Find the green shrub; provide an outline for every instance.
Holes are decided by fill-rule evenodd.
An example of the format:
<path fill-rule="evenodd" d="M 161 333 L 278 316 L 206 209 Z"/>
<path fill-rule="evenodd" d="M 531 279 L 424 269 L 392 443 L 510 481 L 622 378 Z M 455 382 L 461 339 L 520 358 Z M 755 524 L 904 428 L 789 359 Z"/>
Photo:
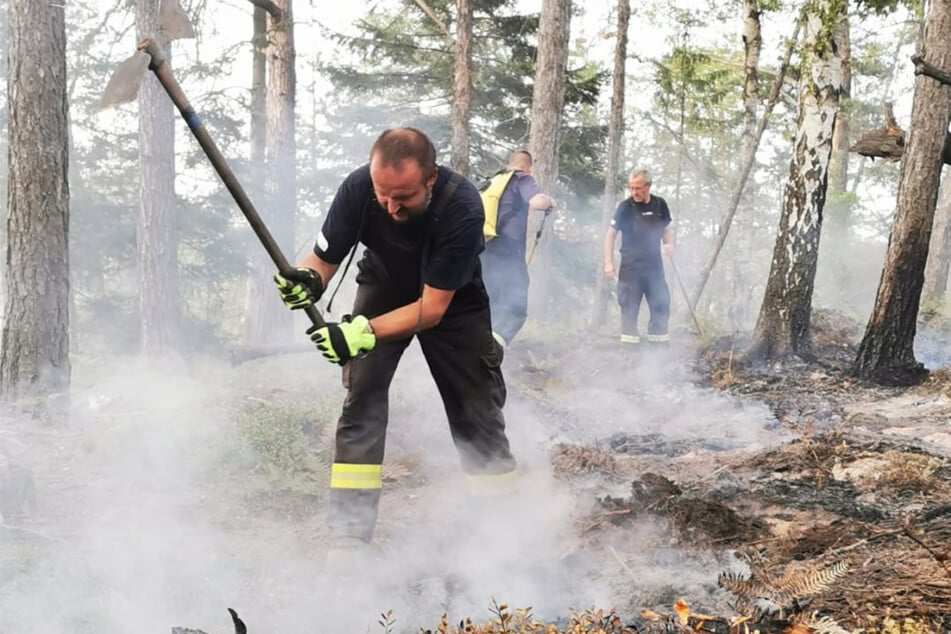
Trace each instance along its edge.
<path fill-rule="evenodd" d="M 254 473 L 264 476 L 269 487 L 278 491 L 312 495 L 326 486 L 333 452 L 331 432 L 337 419 L 317 403 L 309 402 L 270 403 L 256 402 L 239 410 L 236 415 L 237 428 L 244 449 L 251 462 Z"/>

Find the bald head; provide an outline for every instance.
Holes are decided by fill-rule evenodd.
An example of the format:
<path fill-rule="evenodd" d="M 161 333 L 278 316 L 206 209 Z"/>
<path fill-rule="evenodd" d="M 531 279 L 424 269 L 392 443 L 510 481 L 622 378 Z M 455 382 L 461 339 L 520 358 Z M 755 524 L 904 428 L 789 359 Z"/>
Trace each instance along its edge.
<path fill-rule="evenodd" d="M 507 169 L 512 170 L 518 170 L 528 172 L 532 172 L 533 162 L 532 155 L 526 150 L 516 150 L 511 156 L 508 164 Z"/>

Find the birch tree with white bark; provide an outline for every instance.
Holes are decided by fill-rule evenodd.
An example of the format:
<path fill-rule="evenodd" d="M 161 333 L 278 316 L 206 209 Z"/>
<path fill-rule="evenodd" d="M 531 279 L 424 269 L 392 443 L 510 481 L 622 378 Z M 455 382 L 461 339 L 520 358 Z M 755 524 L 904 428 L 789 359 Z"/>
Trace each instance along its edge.
<path fill-rule="evenodd" d="M 806 355 L 810 353 L 810 326 L 812 302 L 834 129 L 841 85 L 841 62 L 839 48 L 847 0 L 809 0 L 806 6 L 799 86 L 797 129 L 789 171 L 782 198 L 782 212 L 765 293 L 747 359 L 754 361 L 779 357 L 791 353 Z"/>

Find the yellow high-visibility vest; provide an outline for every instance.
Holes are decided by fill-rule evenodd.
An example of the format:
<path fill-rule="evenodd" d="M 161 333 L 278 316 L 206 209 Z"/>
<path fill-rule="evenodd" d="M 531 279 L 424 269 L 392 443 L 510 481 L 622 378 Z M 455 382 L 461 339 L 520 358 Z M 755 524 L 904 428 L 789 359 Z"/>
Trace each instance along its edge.
<path fill-rule="evenodd" d="M 514 172 L 512 171 L 507 171 L 492 177 L 487 188 L 481 191 L 481 195 L 485 212 L 484 235 L 487 242 L 497 236 L 497 229 L 499 201 Z"/>

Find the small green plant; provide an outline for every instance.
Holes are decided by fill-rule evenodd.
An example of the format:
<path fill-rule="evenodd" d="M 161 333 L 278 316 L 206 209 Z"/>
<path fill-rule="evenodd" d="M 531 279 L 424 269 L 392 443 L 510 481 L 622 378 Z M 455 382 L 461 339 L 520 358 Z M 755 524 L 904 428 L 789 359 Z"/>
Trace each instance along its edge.
<path fill-rule="evenodd" d="M 325 485 L 332 458 L 330 430 L 335 420 L 317 404 L 304 402 L 274 403 L 256 402 L 239 410 L 236 415 L 237 428 L 243 446 L 252 463 L 254 472 L 265 476 L 271 488 L 286 492 L 311 494 Z"/>

